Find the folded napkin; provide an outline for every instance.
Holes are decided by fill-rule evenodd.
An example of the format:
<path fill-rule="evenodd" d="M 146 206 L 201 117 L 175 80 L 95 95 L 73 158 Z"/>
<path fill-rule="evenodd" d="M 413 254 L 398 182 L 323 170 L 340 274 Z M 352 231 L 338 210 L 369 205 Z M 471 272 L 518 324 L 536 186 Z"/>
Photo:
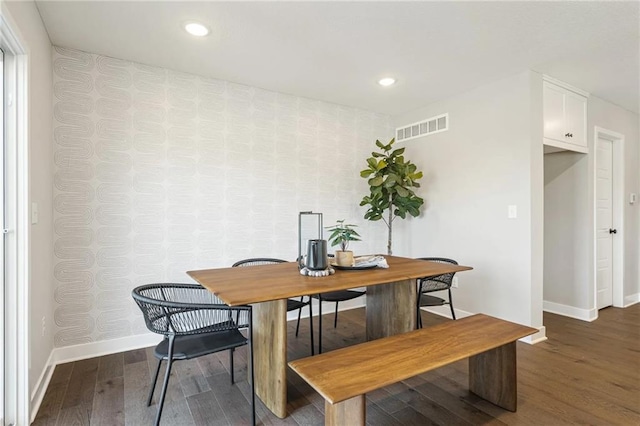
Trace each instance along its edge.
<path fill-rule="evenodd" d="M 354 267 L 362 267 L 375 266 L 381 268 L 390 268 L 386 260 L 383 256 L 378 255 L 374 256 L 362 256 L 354 258 Z"/>

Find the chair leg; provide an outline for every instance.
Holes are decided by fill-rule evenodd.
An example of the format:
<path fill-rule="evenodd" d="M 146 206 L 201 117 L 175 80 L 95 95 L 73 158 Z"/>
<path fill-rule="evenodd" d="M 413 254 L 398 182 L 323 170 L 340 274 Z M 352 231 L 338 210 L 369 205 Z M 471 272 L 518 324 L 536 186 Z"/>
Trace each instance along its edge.
<path fill-rule="evenodd" d="M 314 343 L 313 322 L 312 301 L 313 300 L 311 296 L 309 296 L 309 323 L 310 333 L 311 353 L 312 357 L 315 353 Z"/>
<path fill-rule="evenodd" d="M 299 333 L 299 328 L 301 319 L 301 315 L 302 307 L 298 309 L 298 316 L 295 335 L 297 338 Z M 303 297 L 301 297 L 301 302 L 303 301 Z"/>
<path fill-rule="evenodd" d="M 234 352 L 235 348 L 232 348 L 229 350 L 230 354 L 230 377 L 231 383 L 233 386 L 234 382 Z"/>
<path fill-rule="evenodd" d="M 155 373 L 151 386 L 147 402 L 147 406 L 150 406 L 153 396 L 159 373 L 161 366 L 162 361 L 161 357 L 158 361 L 157 367 Z"/>
<path fill-rule="evenodd" d="M 248 343 L 248 347 L 250 359 L 250 372 L 251 394 L 252 423 L 252 426 L 256 426 L 255 393 L 255 385 L 254 366 L 253 343 L 252 311 L 251 310 L 248 312 L 249 318 Z"/>
<path fill-rule="evenodd" d="M 167 358 L 167 366 L 159 403 L 155 422 L 155 426 L 159 426 L 167 389 L 170 376 L 173 359 L 174 340 L 174 336 L 170 336 L 169 341 Z"/>
<path fill-rule="evenodd" d="M 318 298 L 319 302 L 319 325 L 318 338 L 319 342 L 318 347 L 318 353 L 322 355 L 322 301 L 320 293 Z"/>
<path fill-rule="evenodd" d="M 335 303 L 335 307 L 334 324 L 334 328 L 337 328 L 338 309 L 338 305 L 339 303 L 337 300 Z"/>
<path fill-rule="evenodd" d="M 448 291 L 449 299 L 449 303 L 452 316 L 453 320 L 456 320 L 456 318 L 453 305 L 452 300 L 451 288 L 449 288 Z"/>

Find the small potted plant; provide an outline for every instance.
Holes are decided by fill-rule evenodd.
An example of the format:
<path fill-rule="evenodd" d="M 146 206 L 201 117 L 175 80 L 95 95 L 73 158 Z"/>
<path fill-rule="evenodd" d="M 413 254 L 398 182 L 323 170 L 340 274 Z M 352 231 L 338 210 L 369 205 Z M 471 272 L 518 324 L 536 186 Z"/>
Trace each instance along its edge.
<path fill-rule="evenodd" d="M 357 227 L 357 225 L 349 224 L 345 224 L 345 219 L 342 220 L 337 220 L 335 225 L 327 228 L 327 230 L 331 232 L 329 239 L 332 247 L 339 245 L 341 249 L 335 251 L 336 262 L 338 266 L 353 266 L 354 262 L 353 252 L 346 249 L 351 241 L 360 241 L 358 233 L 353 228 Z"/>

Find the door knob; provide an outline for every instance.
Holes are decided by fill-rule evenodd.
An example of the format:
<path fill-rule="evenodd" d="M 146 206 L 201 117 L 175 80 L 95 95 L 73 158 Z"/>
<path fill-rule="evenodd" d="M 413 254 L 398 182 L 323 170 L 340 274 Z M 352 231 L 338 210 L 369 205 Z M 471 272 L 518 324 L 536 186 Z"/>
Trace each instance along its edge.
<path fill-rule="evenodd" d="M 609 229 L 609 233 L 612 234 L 617 234 L 617 230 L 615 229 Z"/>

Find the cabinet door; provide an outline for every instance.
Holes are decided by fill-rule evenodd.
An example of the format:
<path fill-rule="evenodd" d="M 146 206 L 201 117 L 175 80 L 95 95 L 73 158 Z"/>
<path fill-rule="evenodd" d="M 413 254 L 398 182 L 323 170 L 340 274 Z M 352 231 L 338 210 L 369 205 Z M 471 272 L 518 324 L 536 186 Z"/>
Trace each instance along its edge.
<path fill-rule="evenodd" d="M 543 109 L 544 131 L 544 137 L 561 141 L 566 142 L 565 134 L 567 133 L 565 129 L 565 123 L 564 90 L 558 87 L 545 83 L 543 91 Z"/>
<path fill-rule="evenodd" d="M 579 95 L 568 92 L 565 97 L 565 112 L 566 130 L 571 136 L 567 137 L 566 141 L 570 143 L 587 147 L 586 132 L 586 99 Z"/>

